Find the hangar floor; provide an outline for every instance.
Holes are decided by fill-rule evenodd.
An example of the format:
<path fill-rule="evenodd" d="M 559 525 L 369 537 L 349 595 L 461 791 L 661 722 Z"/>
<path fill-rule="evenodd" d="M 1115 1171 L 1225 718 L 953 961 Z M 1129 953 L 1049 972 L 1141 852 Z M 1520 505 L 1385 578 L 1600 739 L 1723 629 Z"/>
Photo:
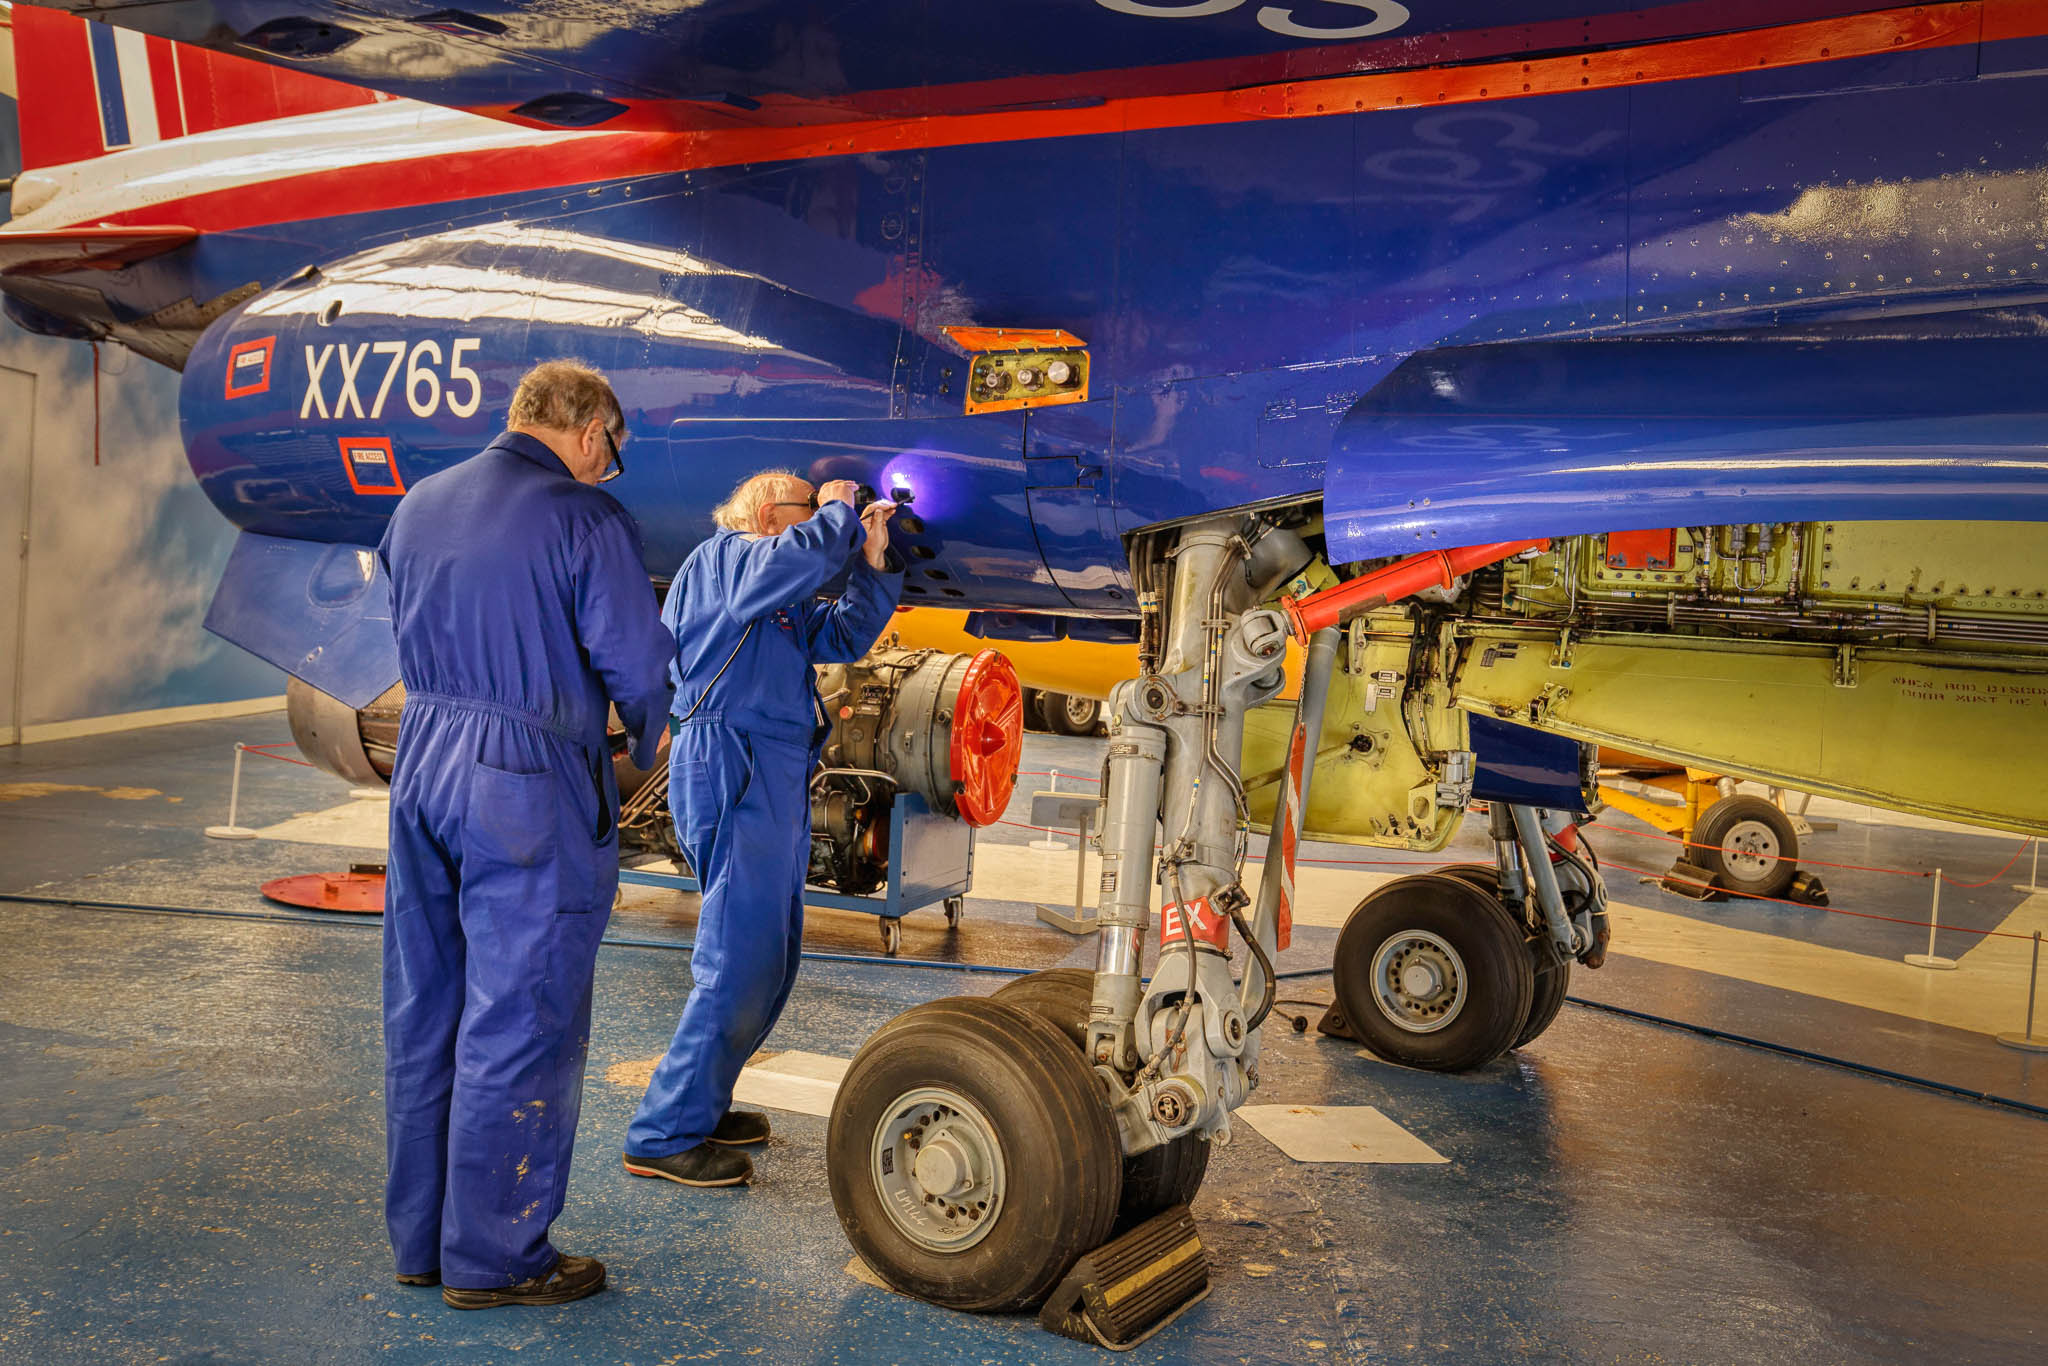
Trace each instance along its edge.
<path fill-rule="evenodd" d="M 379 1206 L 382 1164 L 376 921 L 287 915 L 261 902 L 256 883 L 377 854 L 330 843 L 366 826 L 339 782 L 303 768 L 250 761 L 242 782 L 243 824 L 327 829 L 330 847 L 275 839 L 217 844 L 198 829 L 221 818 L 231 743 L 285 740 L 282 718 L 257 717 L 0 751 L 0 918 L 8 944 L 0 1014 L 0 1359 L 24 1361 L 484 1361 L 1080 1362 L 1100 1355 L 1017 1320 L 937 1312 L 860 1280 L 824 1190 L 818 1092 L 871 1029 L 916 1000 L 998 987 L 1002 976 L 899 965 L 811 962 L 749 1086 L 784 1103 L 752 1189 L 704 1193 L 625 1177 L 614 1157 L 647 1067 L 666 1042 L 686 983 L 694 898 L 648 890 L 632 894 L 599 961 L 598 1004 L 575 1180 L 557 1241 L 608 1260 L 614 1290 L 564 1309 L 463 1314 L 391 1282 Z M 1216 1292 L 1132 1359 L 1258 1362 L 2018 1362 L 2048 1355 L 2048 1060 L 1999 1048 L 1990 1033 L 2017 1027 L 2015 949 L 1967 930 L 2038 928 L 2048 899 L 2015 891 L 2025 862 L 1983 888 L 1944 892 L 1942 953 L 1997 951 L 1947 975 L 1892 971 L 1927 932 L 1862 916 L 1925 920 L 1927 882 L 1845 870 L 1827 875 L 1840 915 L 1781 907 L 1692 905 L 1614 873 L 1623 915 L 1608 968 L 1574 978 L 1574 994 L 2004 1097 L 1988 1104 L 1576 1006 L 1522 1052 L 1463 1078 L 1407 1072 L 1315 1035 L 1273 1031 L 1259 1104 L 1377 1108 L 1404 1141 L 1367 1163 L 1296 1162 L 1247 1124 L 1216 1158 L 1195 1209 L 1216 1268 Z M 1028 902 L 976 897 L 956 933 L 932 910 L 905 920 L 904 956 L 1033 967 L 1085 960 L 1090 946 L 1035 923 Z M 1808 844 L 1812 858 L 1988 877 L 2013 851 L 2012 837 L 1847 820 Z M 982 840 L 983 884 L 1048 900 L 1072 889 L 1072 854 L 1028 849 L 1033 832 L 999 825 Z M 1388 867 L 1326 864 L 1283 969 L 1324 966 L 1343 906 Z M 872 954 L 872 919 L 820 911 L 806 945 L 824 953 Z M 1032 737 L 1026 768 L 1093 772 L 1094 742 Z M 1612 860 L 1662 867 L 1611 815 L 1597 847 Z M 76 902 L 179 907 L 211 915 L 87 909 Z M 1327 1001 L 1328 979 L 1305 979 L 1289 994 Z M 1326 858 L 1401 857 L 1324 847 Z"/>

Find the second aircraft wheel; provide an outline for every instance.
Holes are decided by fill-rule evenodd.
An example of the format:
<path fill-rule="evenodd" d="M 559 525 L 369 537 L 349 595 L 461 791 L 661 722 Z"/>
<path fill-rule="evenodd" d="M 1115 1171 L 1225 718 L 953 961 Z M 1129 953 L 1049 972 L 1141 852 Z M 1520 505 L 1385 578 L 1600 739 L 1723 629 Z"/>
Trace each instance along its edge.
<path fill-rule="evenodd" d="M 1535 988 L 1526 936 L 1494 896 L 1456 877 L 1416 874 L 1388 882 L 1361 901 L 1340 932 L 1333 962 L 1333 986 L 1344 1018 L 1371 1051 L 1384 1059 L 1423 1069 L 1455 1073 L 1483 1065 L 1513 1046 L 1529 1017 Z"/>
<path fill-rule="evenodd" d="M 1060 1030 L 1034 1013 L 990 998 L 956 997 L 915 1006 L 875 1033 L 856 1055 L 835 1097 L 828 1130 L 828 1178 L 835 1209 L 849 1239 L 868 1267 L 894 1288 L 947 1308 L 1007 1313 L 1042 1301 L 1080 1256 L 1107 1241 L 1117 1210 L 1122 1173 L 1115 1127 L 1092 1073 Z"/>
<path fill-rule="evenodd" d="M 1723 798 L 1708 808 L 1694 830 L 1692 857 L 1701 860 L 1727 890 L 1762 897 L 1784 897 L 1798 874 L 1798 838 L 1790 819 L 1773 802 L 1749 794 Z"/>
<path fill-rule="evenodd" d="M 1532 1002 L 1529 1016 L 1511 1046 L 1518 1049 L 1541 1035 L 1555 1021 L 1568 992 L 1571 966 L 1569 961 L 1552 967 L 1543 937 L 1525 930 L 1533 972 Z M 1493 895 L 1498 889 L 1498 870 L 1493 864 L 1468 863 L 1447 866 L 1434 871 L 1439 875 L 1456 878 Z"/>
<path fill-rule="evenodd" d="M 1118 1230 L 1127 1229 L 1173 1206 L 1190 1202 L 1202 1186 L 1212 1147 L 1192 1133 L 1155 1148 L 1123 1157 L 1123 1184 L 1116 1224 Z M 1016 979 L 994 993 L 992 999 L 1033 1012 L 1058 1027 L 1078 1050 L 1084 1050 L 1093 989 L 1093 973 L 1086 969 L 1062 968 L 1033 973 Z"/>

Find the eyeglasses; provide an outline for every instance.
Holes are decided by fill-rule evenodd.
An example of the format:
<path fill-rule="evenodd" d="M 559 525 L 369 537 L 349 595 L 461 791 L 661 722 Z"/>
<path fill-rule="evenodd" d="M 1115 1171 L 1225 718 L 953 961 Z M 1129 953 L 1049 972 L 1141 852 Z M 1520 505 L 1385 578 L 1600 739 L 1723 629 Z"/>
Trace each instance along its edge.
<path fill-rule="evenodd" d="M 785 500 L 773 502 L 769 506 L 804 508 L 812 512 L 816 512 L 819 506 L 817 496 L 814 492 L 806 501 Z"/>
<path fill-rule="evenodd" d="M 602 429 L 610 451 L 610 463 L 606 470 L 598 479 L 598 483 L 609 482 L 621 476 L 624 472 L 623 460 L 620 448 L 610 429 L 607 427 Z"/>

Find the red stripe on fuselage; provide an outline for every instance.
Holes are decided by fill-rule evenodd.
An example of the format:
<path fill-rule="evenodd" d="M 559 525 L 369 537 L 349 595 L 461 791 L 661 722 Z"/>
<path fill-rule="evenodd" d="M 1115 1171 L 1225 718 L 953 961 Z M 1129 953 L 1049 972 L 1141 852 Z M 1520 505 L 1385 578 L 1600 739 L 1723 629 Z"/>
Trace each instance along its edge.
<path fill-rule="evenodd" d="M 688 100 L 621 101 L 628 110 L 605 124 L 608 131 L 722 131 L 736 127 L 787 127 L 879 119 L 905 119 L 994 112 L 1030 119 L 1034 106 L 1235 90 L 1289 82 L 1497 61 L 1508 57 L 1639 46 L 1698 36 L 1838 18 L 1872 8 L 1865 0 L 1690 0 L 1653 9 L 1446 33 L 1396 35 L 1349 43 L 1321 43 L 1274 52 L 1201 61 L 1055 75 L 1036 74 L 938 86 L 854 92 L 828 97 L 762 94 L 759 108 L 742 111 L 730 105 Z M 551 125 L 510 116 L 511 105 L 477 106 L 470 111 L 540 129 Z"/>
<path fill-rule="evenodd" d="M 174 47 L 170 41 L 157 36 L 147 36 L 144 41 L 160 138 L 167 139 L 181 136 L 185 131 Z"/>
<path fill-rule="evenodd" d="M 1116 99 L 1085 109 L 965 114 L 794 128 L 738 128 L 684 133 L 618 132 L 546 146 L 500 149 L 346 168 L 239 187 L 116 215 L 107 223 L 183 223 L 208 231 L 526 192 L 710 167 L 1494 101 L 1700 78 L 1864 56 L 1977 43 L 1989 26 L 2004 39 L 2048 34 L 2048 0 L 1990 0 L 1986 3 L 1929 5 L 1632 47 L 1549 57 L 1283 82 L 1248 88 Z"/>

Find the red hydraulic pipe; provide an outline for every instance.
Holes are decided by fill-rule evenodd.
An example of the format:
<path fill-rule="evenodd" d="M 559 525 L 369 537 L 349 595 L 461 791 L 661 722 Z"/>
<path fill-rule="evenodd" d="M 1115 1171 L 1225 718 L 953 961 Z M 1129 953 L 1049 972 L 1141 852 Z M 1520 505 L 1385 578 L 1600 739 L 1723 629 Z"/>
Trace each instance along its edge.
<path fill-rule="evenodd" d="M 1546 538 L 1493 543 L 1429 552 L 1409 558 L 1303 598 L 1282 597 L 1282 607 L 1294 636 L 1304 644 L 1316 630 L 1337 626 L 1358 615 L 1432 587 L 1449 587 L 1458 577 L 1531 549 L 1547 549 L 1550 543 Z"/>

